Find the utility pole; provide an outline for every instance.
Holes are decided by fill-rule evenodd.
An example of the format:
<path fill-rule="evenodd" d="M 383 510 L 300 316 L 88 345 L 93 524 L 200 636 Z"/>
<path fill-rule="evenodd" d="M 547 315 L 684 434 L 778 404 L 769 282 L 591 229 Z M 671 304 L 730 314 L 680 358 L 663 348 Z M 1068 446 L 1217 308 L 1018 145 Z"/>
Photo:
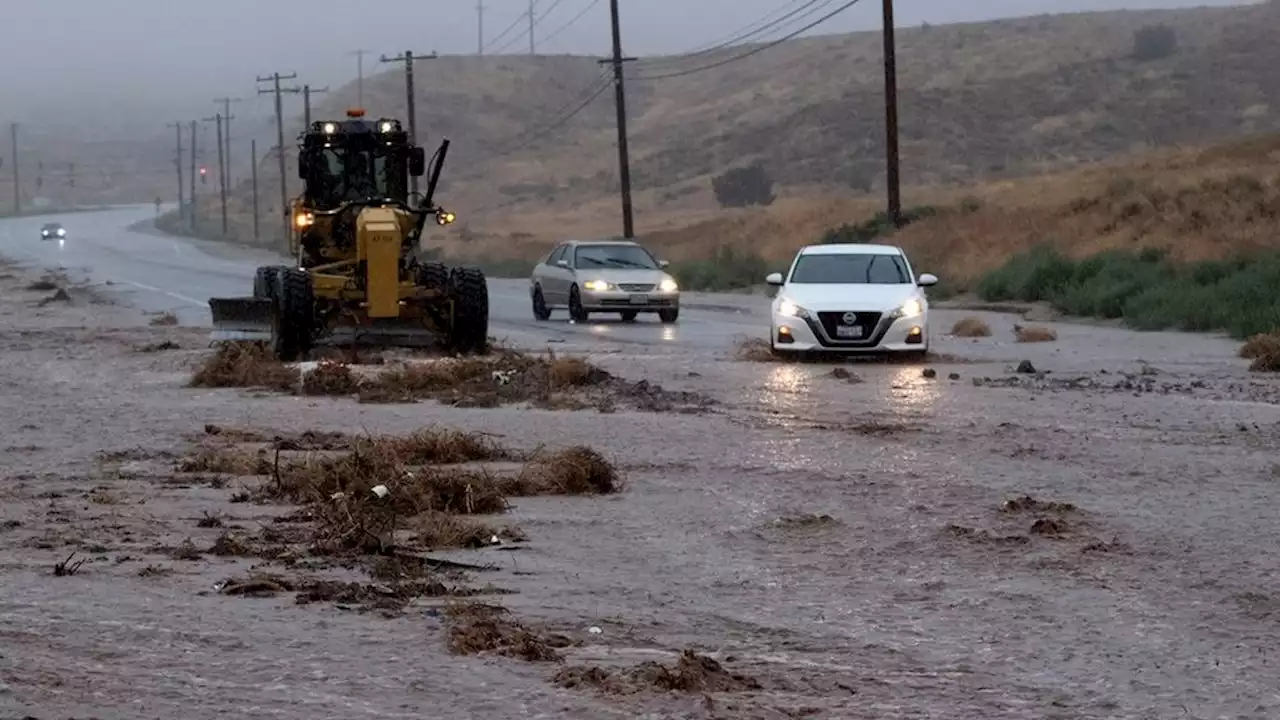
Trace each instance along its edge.
<path fill-rule="evenodd" d="M 893 0 L 883 0 L 883 28 L 886 117 L 886 161 L 887 211 L 889 218 L 896 228 L 901 226 L 900 170 L 895 38 Z"/>
<path fill-rule="evenodd" d="M 478 55 L 484 56 L 484 14 L 486 9 L 483 0 L 477 0 L 476 8 L 478 19 Z"/>
<path fill-rule="evenodd" d="M 233 166 L 232 159 L 231 126 L 230 121 L 235 118 L 231 115 L 230 106 L 233 103 L 239 103 L 244 100 L 241 98 L 236 98 L 225 97 L 215 99 L 214 102 L 221 103 L 223 107 L 225 150 L 228 189 L 234 182 L 232 175 Z"/>
<path fill-rule="evenodd" d="M 408 132 L 411 144 L 417 145 L 416 118 L 416 101 L 414 85 L 414 60 L 435 59 L 439 56 L 434 50 L 430 55 L 419 55 L 415 56 L 411 50 L 407 50 L 403 53 L 395 57 L 382 56 L 380 60 L 384 63 L 395 62 L 403 62 L 405 66 Z M 418 178 L 410 176 L 411 193 L 418 193 Z"/>
<path fill-rule="evenodd" d="M 613 66 L 618 139 L 620 185 L 624 232 L 624 237 L 628 239 L 634 238 L 633 208 L 631 194 L 631 182 L 627 136 L 625 91 L 623 67 L 625 62 L 635 61 L 635 58 L 623 57 L 622 52 L 618 0 L 610 0 L 612 25 L 613 57 L 609 60 L 600 60 L 601 64 L 609 63 Z"/>
<path fill-rule="evenodd" d="M 204 118 L 205 123 L 211 121 L 216 122 L 220 188 L 221 218 L 222 233 L 225 237 L 228 232 L 227 199 L 228 184 L 226 174 L 226 163 L 223 140 L 223 130 L 224 116 L 219 112 L 212 118 Z"/>
<path fill-rule="evenodd" d="M 13 201 L 14 215 L 21 215 L 21 198 L 18 147 L 18 123 L 11 123 L 11 160 L 13 175 L 14 190 Z"/>
<path fill-rule="evenodd" d="M 253 222 L 253 235 L 255 242 L 259 240 L 260 236 L 259 207 L 258 180 L 258 158 L 256 150 L 256 139 L 251 139 L 251 178 L 252 200 Z"/>
<path fill-rule="evenodd" d="M 364 49 L 358 49 L 350 53 L 357 57 L 357 92 L 358 96 L 357 101 L 357 107 L 364 108 L 364 56 L 372 52 Z"/>
<path fill-rule="evenodd" d="M 193 234 L 197 230 L 198 201 L 196 195 L 197 153 L 197 121 L 193 120 L 190 124 L 191 152 L 190 155 L 190 190 L 189 194 L 190 210 L 190 229 Z"/>
<path fill-rule="evenodd" d="M 277 125 L 277 135 L 278 167 L 280 175 L 280 190 L 281 212 L 283 233 L 282 240 L 288 242 L 291 232 L 290 215 L 288 205 L 288 192 L 283 123 L 282 93 L 287 92 L 298 93 L 302 90 L 296 87 L 290 88 L 282 88 L 279 82 L 283 79 L 293 79 L 297 77 L 296 71 L 285 76 L 277 72 L 270 76 L 257 78 L 258 83 L 273 81 L 273 89 L 259 89 L 259 94 L 274 94 L 275 109 Z"/>
<path fill-rule="evenodd" d="M 329 88 L 312 89 L 310 85 L 303 85 L 304 111 L 304 128 L 310 128 L 312 116 L 311 94 L 323 94 L 328 92 Z"/>
<path fill-rule="evenodd" d="M 183 123 L 176 122 L 167 126 L 176 128 L 176 147 L 175 164 L 177 172 L 179 217 L 183 217 L 183 211 L 185 207 L 185 197 L 184 176 L 182 167 L 184 159 L 183 155 L 182 134 Z"/>
<path fill-rule="evenodd" d="M 529 0 L 528 5 L 528 24 L 529 46 L 529 52 L 530 56 L 534 56 L 536 47 L 534 31 L 535 27 L 535 6 L 536 0 Z"/>

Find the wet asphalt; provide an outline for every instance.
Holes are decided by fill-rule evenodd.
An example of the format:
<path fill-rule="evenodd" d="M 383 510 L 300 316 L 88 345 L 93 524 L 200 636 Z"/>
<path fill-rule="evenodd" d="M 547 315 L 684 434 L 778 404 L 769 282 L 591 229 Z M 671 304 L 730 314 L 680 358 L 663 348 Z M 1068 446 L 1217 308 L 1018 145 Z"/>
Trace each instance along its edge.
<path fill-rule="evenodd" d="M 123 291 L 131 305 L 145 312 L 172 312 L 185 326 L 209 326 L 208 298 L 249 295 L 256 267 L 286 261 L 283 257 L 257 249 L 226 245 L 162 234 L 151 226 L 155 208 L 145 206 L 44 216 L 30 216 L 0 220 L 0 254 L 33 267 L 64 268 L 75 279 L 112 284 L 114 289 Z M 563 311 L 557 311 L 549 322 L 537 322 L 532 315 L 527 279 L 491 278 L 490 283 L 491 333 L 534 331 L 550 340 L 627 345 L 667 346 L 673 349 L 730 349 L 742 335 L 765 336 L 769 301 L 764 297 L 687 293 L 679 322 L 666 327 L 652 315 L 642 315 L 637 322 L 624 324 L 614 314 L 603 315 L 586 325 L 571 325 Z M 64 242 L 41 240 L 39 227 L 49 221 L 60 221 L 69 232 Z"/>

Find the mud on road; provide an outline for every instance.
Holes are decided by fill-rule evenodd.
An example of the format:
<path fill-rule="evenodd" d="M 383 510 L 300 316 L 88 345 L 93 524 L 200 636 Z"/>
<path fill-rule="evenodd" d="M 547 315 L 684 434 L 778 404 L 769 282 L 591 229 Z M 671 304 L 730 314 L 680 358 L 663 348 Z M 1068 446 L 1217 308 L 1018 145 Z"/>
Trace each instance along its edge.
<path fill-rule="evenodd" d="M 1280 644 L 1280 396 L 1275 379 L 1249 372 L 1232 344 L 1211 338 L 1056 325 L 1058 341 L 1015 343 L 1012 317 L 988 314 L 991 336 L 940 339 L 946 359 L 926 366 L 789 364 L 642 347 L 611 353 L 557 344 L 559 358 L 585 356 L 616 384 L 588 388 L 585 402 L 539 402 L 546 394 L 469 403 L 431 393 L 361 402 L 360 395 L 189 386 L 211 354 L 202 332 L 109 304 L 110 288 L 87 288 L 10 266 L 0 270 L 0 688 L 0 716 L 29 717 L 528 718 L 1267 718 L 1280 716 L 1273 652 Z M 695 406 L 600 401 L 639 382 Z"/>

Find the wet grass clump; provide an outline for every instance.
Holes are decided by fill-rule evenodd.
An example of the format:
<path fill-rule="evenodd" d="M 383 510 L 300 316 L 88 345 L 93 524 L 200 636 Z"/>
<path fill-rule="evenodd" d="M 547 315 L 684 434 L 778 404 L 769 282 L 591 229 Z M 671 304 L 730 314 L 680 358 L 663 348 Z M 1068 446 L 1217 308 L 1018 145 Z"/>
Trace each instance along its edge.
<path fill-rule="evenodd" d="M 560 662 L 564 659 L 559 651 L 575 644 L 571 639 L 561 635 L 535 631 L 512 617 L 505 607 L 480 603 L 454 604 L 446 609 L 449 626 L 449 648 L 454 654 L 465 655 L 491 654 L 517 658 L 532 662 Z"/>
<path fill-rule="evenodd" d="M 356 367 L 342 360 L 324 359 L 307 373 L 275 360 L 261 343 L 223 343 L 196 371 L 189 385 L 196 387 L 231 387 L 262 388 L 311 396 L 356 396 L 361 403 L 411 403 L 427 399 L 459 407 L 492 407 L 520 403 L 551 410 L 598 408 L 606 412 L 621 404 L 645 411 L 702 411 L 715 402 L 695 393 L 668 391 L 647 381 L 629 382 L 618 378 L 580 357 L 558 357 L 551 351 L 538 355 L 497 348 L 485 356 L 427 358 L 384 365 L 378 369 Z"/>
<path fill-rule="evenodd" d="M 370 403 L 395 403 L 431 399 L 450 404 L 477 407 L 492 407 L 518 402 L 531 402 L 546 407 L 564 405 L 557 401 L 557 396 L 595 387 L 602 388 L 614 380 L 609 373 L 579 357 L 558 357 L 550 351 L 544 355 L 531 355 L 503 349 L 484 357 L 446 358 L 394 365 L 359 381 L 359 401 Z"/>
<path fill-rule="evenodd" d="M 768 340 L 761 338 L 744 337 L 738 339 L 734 351 L 734 358 L 741 361 L 754 362 L 776 362 L 781 359 L 778 354 L 774 352 Z"/>
<path fill-rule="evenodd" d="M 991 337 L 992 331 L 988 323 L 978 317 L 970 316 L 958 320 L 953 326 L 950 334 L 956 337 L 970 338 Z"/>
<path fill-rule="evenodd" d="M 1280 331 L 1255 335 L 1247 340 L 1240 350 L 1240 357 L 1251 360 L 1250 370 L 1257 372 L 1280 372 Z"/>
<path fill-rule="evenodd" d="M 1058 337 L 1055 331 L 1049 328 L 1041 326 L 1026 326 L 1014 325 L 1014 333 L 1016 342 L 1021 343 L 1030 343 L 1051 342 L 1056 341 Z"/>
<path fill-rule="evenodd" d="M 1047 302 L 1068 315 L 1122 320 L 1132 327 L 1143 330 L 1224 331 L 1238 339 L 1274 331 L 1280 324 L 1280 296 L 1273 291 L 1280 283 L 1280 252 L 1273 251 L 1235 259 L 1182 263 L 1169 259 L 1166 252 L 1151 248 L 1140 251 L 1108 251 L 1078 260 L 1069 258 L 1053 249 L 1041 247 L 1011 258 L 1004 266 L 983 277 L 977 291 L 985 301 Z"/>
<path fill-rule="evenodd" d="M 251 342 L 225 342 L 218 344 L 213 354 L 206 358 L 193 375 L 189 383 L 190 387 L 211 388 L 262 388 L 292 392 L 299 379 L 298 371 L 276 360 L 265 343 Z"/>
<path fill-rule="evenodd" d="M 612 694 L 632 694 L 644 691 L 687 693 L 691 694 L 739 692 L 763 689 L 761 683 L 753 677 L 730 672 L 719 661 L 686 648 L 673 666 L 648 661 L 624 670 L 611 670 L 594 666 L 575 666 L 563 668 L 553 678 L 554 684 L 568 689 L 589 688 Z"/>
<path fill-rule="evenodd" d="M 543 455 L 536 456 L 526 464 L 509 490 L 511 495 L 581 495 L 612 494 L 621 491 L 621 481 L 617 469 L 597 451 L 586 446 L 577 446 Z"/>
<path fill-rule="evenodd" d="M 303 505 L 309 536 L 262 538 L 263 542 L 226 534 L 211 551 L 220 554 L 266 557 L 282 554 L 269 545 L 308 543 L 311 553 L 327 556 L 353 555 L 384 555 L 406 545 L 420 549 L 472 548 L 525 539 L 519 529 L 479 520 L 476 516 L 504 514 L 509 508 L 508 497 L 546 495 L 594 495 L 620 492 L 623 484 L 615 467 L 597 451 L 581 446 L 536 454 L 519 464 L 520 456 L 483 434 L 431 428 L 406 436 L 341 438 L 340 442 L 316 432 L 310 443 L 307 434 L 274 440 L 270 446 L 252 452 L 233 440 L 223 447 L 204 446 L 177 465 L 180 472 L 217 473 L 266 476 L 251 495 L 260 502 L 288 502 Z M 209 438 L 254 436 L 228 429 L 214 428 Z M 308 450 L 305 457 L 285 453 L 284 447 Z"/>

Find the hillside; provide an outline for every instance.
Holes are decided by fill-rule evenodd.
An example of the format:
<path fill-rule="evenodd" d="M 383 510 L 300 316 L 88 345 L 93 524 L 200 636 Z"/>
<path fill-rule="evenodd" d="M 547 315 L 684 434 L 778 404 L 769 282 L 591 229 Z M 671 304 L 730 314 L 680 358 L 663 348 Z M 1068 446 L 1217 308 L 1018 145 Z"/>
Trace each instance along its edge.
<path fill-rule="evenodd" d="M 1159 146 L 1197 144 L 1280 127 L 1280 49 L 1271 38 L 1280 21 L 1280 1 L 1221 9 L 1080 14 L 901 30 L 899 36 L 903 176 L 908 204 L 938 188 L 1045 172 Z M 793 41 L 739 62 L 681 77 L 648 81 L 642 78 L 712 63 L 718 58 L 647 58 L 629 67 L 628 100 L 639 232 L 665 234 L 701 222 L 733 223 L 762 215 L 758 210 L 720 210 L 710 189 L 710 177 L 730 168 L 761 160 L 778 183 L 779 202 L 762 216 L 812 215 L 832 224 L 860 219 L 829 208 L 877 208 L 882 190 L 883 108 L 879 33 L 861 33 Z M 554 123 L 600 73 L 594 59 L 577 57 L 444 57 L 419 64 L 418 124 L 435 140 L 444 134 L 454 141 L 441 197 L 462 220 L 438 239 L 450 252 L 505 257 L 525 256 L 563 236 L 615 234 L 619 228 L 612 97 L 607 93 L 562 128 L 510 153 L 526 133 Z M 392 70 L 365 81 L 369 114 L 403 116 L 403 74 Z M 1143 61 L 1133 58 L 1135 31 L 1164 24 L 1176 32 L 1177 50 L 1165 57 Z M 813 240 L 817 222 L 774 227 L 744 243 L 761 252 Z M 263 165 L 264 228 L 275 227 L 276 173 Z M 316 114 L 339 114 L 355 100 L 353 86 L 326 97 Z M 710 251 L 705 242 L 680 243 L 682 256 L 699 257 Z"/>

